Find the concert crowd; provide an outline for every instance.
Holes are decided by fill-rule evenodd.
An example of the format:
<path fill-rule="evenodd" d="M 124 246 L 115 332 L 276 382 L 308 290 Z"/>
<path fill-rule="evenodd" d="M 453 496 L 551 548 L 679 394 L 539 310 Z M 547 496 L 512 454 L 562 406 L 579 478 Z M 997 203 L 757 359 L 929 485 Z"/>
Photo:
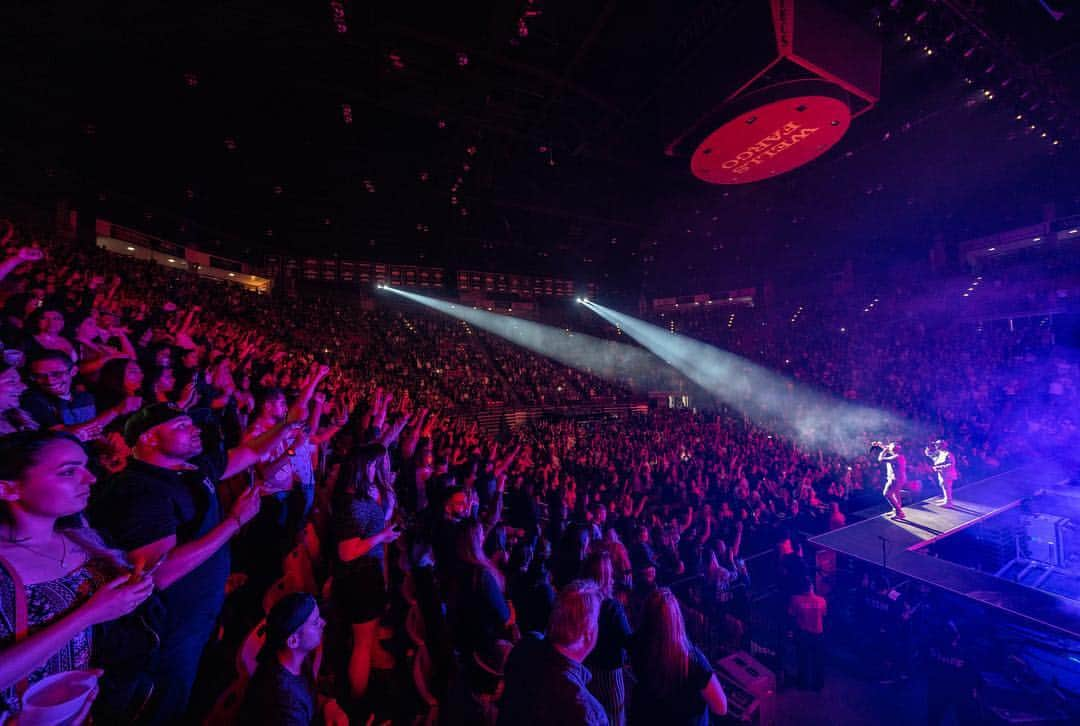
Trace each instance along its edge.
<path fill-rule="evenodd" d="M 270 723 L 706 724 L 732 707 L 715 667 L 717 656 L 747 648 L 749 627 L 766 618 L 792 642 L 794 686 L 819 691 L 825 681 L 822 637 L 834 609 L 833 596 L 821 594 L 806 536 L 842 526 L 857 510 L 880 502 L 881 466 L 869 456 L 806 449 L 726 406 L 702 405 L 690 410 L 627 408 L 621 418 L 536 416 L 514 430 L 480 425 L 485 411 L 634 401 L 635 391 L 514 347 L 463 323 L 403 307 L 263 295 L 64 241 L 37 241 L 6 223 L 0 278 L 2 365 L 0 381 L 0 711 L 12 724 L 44 707 L 74 706 L 63 722 L 111 724 Z M 983 477 L 1075 439 L 1076 364 L 1056 354 L 1047 327 L 912 321 L 901 328 L 874 320 L 805 317 L 795 326 L 762 312 L 732 333 L 705 318 L 681 320 L 681 333 L 718 343 L 805 384 L 921 422 L 955 452 L 961 479 Z M 949 620 L 949 637 L 916 647 L 920 592 L 901 599 L 879 578 L 858 581 L 860 625 L 882 635 L 881 680 L 905 678 L 922 656 L 940 683 L 966 684 L 931 695 L 932 707 L 968 713 L 971 669 L 960 652 L 963 629 Z M 781 606 L 765 608 L 752 599 L 753 560 L 772 562 Z M 908 455 L 911 497 L 935 481 L 917 440 Z"/>

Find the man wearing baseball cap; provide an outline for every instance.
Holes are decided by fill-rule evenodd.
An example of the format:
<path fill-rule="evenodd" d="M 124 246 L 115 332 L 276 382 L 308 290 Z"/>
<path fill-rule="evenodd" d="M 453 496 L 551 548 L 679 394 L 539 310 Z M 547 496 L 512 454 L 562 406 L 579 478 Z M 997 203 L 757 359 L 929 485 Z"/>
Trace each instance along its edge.
<path fill-rule="evenodd" d="M 322 699 L 317 696 L 310 672 L 305 666 L 310 655 L 320 646 L 325 625 L 314 597 L 306 593 L 294 593 L 285 596 L 274 605 L 266 619 L 266 640 L 259 654 L 259 664 L 246 692 L 240 723 L 265 724 L 277 726 L 313 726 L 320 712 L 327 726 L 348 726 L 348 718 L 333 699 Z"/>
<path fill-rule="evenodd" d="M 225 583 L 230 571 L 228 542 L 258 511 L 261 491 L 254 487 L 241 494 L 223 518 L 217 492 L 218 483 L 247 469 L 288 435 L 293 427 L 285 423 L 230 451 L 203 451 L 201 432 L 184 410 L 170 403 L 157 403 L 135 412 L 125 425 L 124 438 L 134 452 L 126 470 L 98 485 L 99 491 L 88 512 L 89 520 L 115 546 L 126 551 L 137 568 L 154 568 L 155 585 L 159 588 L 165 613 L 159 634 L 161 642 L 149 675 L 154 679 L 154 698 L 145 723 L 166 724 L 182 721 L 203 649 L 211 635 L 224 600 Z"/>

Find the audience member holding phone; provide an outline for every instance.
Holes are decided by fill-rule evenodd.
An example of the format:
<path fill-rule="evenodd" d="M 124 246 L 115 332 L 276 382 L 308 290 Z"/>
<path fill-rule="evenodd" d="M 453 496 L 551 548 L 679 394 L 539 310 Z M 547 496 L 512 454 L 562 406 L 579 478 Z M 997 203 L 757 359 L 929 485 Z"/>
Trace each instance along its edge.
<path fill-rule="evenodd" d="M 63 432 L 38 431 L 16 433 L 0 438 L 0 647 L 0 715 L 17 715 L 22 707 L 21 696 L 30 685 L 66 671 L 87 671 L 91 666 L 91 627 L 127 615 L 149 597 L 155 585 L 152 576 L 131 567 L 122 554 L 107 549 L 98 535 L 84 525 L 79 515 L 87 503 L 94 478 L 87 468 L 87 455 L 77 438 Z M 81 724 L 88 714 L 97 690 L 93 689 L 72 722 Z"/>

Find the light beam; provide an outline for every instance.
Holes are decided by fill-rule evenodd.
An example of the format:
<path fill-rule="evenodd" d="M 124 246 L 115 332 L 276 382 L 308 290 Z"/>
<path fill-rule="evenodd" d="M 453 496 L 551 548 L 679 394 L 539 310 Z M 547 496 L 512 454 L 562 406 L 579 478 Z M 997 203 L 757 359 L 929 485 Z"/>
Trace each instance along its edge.
<path fill-rule="evenodd" d="M 907 438 L 925 435 L 917 425 L 875 408 L 849 403 L 795 382 L 734 354 L 623 314 L 590 301 L 582 303 L 611 323 L 722 402 L 744 413 L 757 424 L 794 440 L 804 447 L 821 449 L 849 456 L 865 452 L 867 443 L 873 438 Z"/>
<path fill-rule="evenodd" d="M 673 378 L 683 382 L 682 376 L 647 351 L 636 346 L 603 339 L 565 329 L 472 308 L 471 306 L 449 302 L 384 285 L 382 289 L 459 319 L 520 346 L 573 368 L 637 390 L 673 390 Z"/>

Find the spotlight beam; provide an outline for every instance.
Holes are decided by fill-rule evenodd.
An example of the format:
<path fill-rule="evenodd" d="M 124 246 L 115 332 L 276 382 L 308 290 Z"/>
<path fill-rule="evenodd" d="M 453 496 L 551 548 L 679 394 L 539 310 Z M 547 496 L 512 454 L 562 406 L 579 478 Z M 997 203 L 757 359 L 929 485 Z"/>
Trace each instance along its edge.
<path fill-rule="evenodd" d="M 682 376 L 642 348 L 513 317 L 475 309 L 470 306 L 449 302 L 384 285 L 382 289 L 466 322 L 478 328 L 575 369 L 639 390 L 671 390 L 673 377 L 682 380 Z"/>
<path fill-rule="evenodd" d="M 611 323 L 620 326 L 625 333 L 721 401 L 744 413 L 758 424 L 791 438 L 803 446 L 822 449 L 849 456 L 865 451 L 865 445 L 873 437 L 911 437 L 924 435 L 916 425 L 881 410 L 846 402 L 792 381 L 748 360 L 718 348 L 656 326 L 589 301 L 583 304 Z"/>

